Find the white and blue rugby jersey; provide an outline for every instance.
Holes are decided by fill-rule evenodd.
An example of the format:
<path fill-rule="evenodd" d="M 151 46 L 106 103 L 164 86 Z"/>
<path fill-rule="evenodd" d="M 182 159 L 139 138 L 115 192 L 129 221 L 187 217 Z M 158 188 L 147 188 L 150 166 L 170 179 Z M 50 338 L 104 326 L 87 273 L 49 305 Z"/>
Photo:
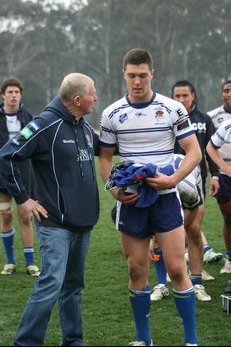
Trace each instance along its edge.
<path fill-rule="evenodd" d="M 217 130 L 224 121 L 231 119 L 231 113 L 229 113 L 225 110 L 224 105 L 221 106 L 207 113 L 211 118 L 213 122 L 216 129 Z M 231 144 L 229 143 L 224 143 L 220 149 L 219 150 L 220 153 L 223 159 L 230 165 L 231 165 Z"/>
<path fill-rule="evenodd" d="M 218 148 L 223 148 L 225 144 L 230 147 L 231 145 L 231 119 L 229 119 L 224 121 L 223 121 L 220 126 L 214 134 L 213 134 L 211 138 L 211 142 Z M 224 158 L 224 159 L 228 165 L 231 165 L 231 161 Z M 230 156 L 231 156 L 231 155 L 229 152 Z"/>
<path fill-rule="evenodd" d="M 102 115 L 100 140 L 103 146 L 118 146 L 119 153 L 121 160 L 132 160 L 136 162 L 145 164 L 152 163 L 160 167 L 163 167 L 171 164 L 174 165 L 174 160 L 173 156 L 175 139 L 179 140 L 192 134 L 193 130 L 186 110 L 181 103 L 160 94 L 155 93 L 150 102 L 143 104 L 131 104 L 126 96 L 120 99 L 105 109 Z"/>

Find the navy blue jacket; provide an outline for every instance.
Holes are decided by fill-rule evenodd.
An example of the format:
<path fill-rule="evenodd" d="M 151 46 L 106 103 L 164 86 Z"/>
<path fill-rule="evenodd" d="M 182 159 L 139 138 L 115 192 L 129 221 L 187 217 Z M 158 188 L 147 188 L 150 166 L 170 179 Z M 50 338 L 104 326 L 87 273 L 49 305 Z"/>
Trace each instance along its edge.
<path fill-rule="evenodd" d="M 24 163 L 21 167 L 22 178 L 25 186 L 28 191 L 28 195 L 35 196 L 35 192 L 34 187 L 32 184 L 33 177 L 33 173 L 31 169 L 30 161 L 29 160 Z M 0 148 L 2 148 L 5 143 L 9 140 L 9 134 L 8 130 L 7 125 L 6 115 L 4 111 L 4 106 L 3 102 L 0 106 Z M 21 129 L 25 127 L 26 124 L 30 122 L 33 118 L 31 114 L 21 105 L 19 109 L 16 114 L 17 118 L 20 122 L 21 126 Z M 5 184 L 1 177 L 0 178 L 0 189 L 6 189 Z"/>
<path fill-rule="evenodd" d="M 202 154 L 202 159 L 200 163 L 201 173 L 202 178 L 206 179 L 207 173 L 207 167 L 206 158 L 208 163 L 209 169 L 211 176 L 217 176 L 219 172 L 217 165 L 213 162 L 209 156 L 206 151 L 206 147 L 211 137 L 215 133 L 215 128 L 213 123 L 210 117 L 206 113 L 200 112 L 195 104 L 193 110 L 189 113 L 189 117 L 195 132 L 197 138 L 199 143 Z M 175 146 L 174 153 L 185 154 L 182 148 L 181 148 L 177 142 Z"/>
<path fill-rule="evenodd" d="M 98 151 L 99 143 L 97 135 L 83 117 L 78 123 L 64 106 L 59 97 L 57 97 L 49 103 L 40 116 L 36 117 L 21 131 L 19 135 L 7 143 L 0 151 L 0 172 L 7 184 L 7 188 L 18 204 L 25 202 L 29 197 L 21 179 L 18 162 L 31 158 L 35 176 L 37 197 L 39 203 L 43 205 L 48 212 L 48 219 L 42 219 L 41 225 L 70 227 L 83 226 L 92 226 L 97 222 L 99 213 L 99 205 L 98 190 L 95 172 L 94 156 Z"/>

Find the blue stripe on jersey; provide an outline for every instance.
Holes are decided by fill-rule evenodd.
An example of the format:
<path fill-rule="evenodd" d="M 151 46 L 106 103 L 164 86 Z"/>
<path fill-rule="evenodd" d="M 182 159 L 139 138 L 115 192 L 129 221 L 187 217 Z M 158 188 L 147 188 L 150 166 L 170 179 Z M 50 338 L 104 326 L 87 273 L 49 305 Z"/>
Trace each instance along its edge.
<path fill-rule="evenodd" d="M 104 142 L 100 140 L 100 145 L 102 145 L 104 147 L 115 147 L 116 145 L 116 143 L 110 144 Z"/>
<path fill-rule="evenodd" d="M 218 131 L 217 132 L 216 134 L 218 138 L 224 142 L 225 141 L 223 136 L 220 135 Z"/>
<path fill-rule="evenodd" d="M 119 130 L 115 133 L 120 134 L 125 134 L 134 133 L 151 132 L 160 132 L 169 131 L 171 129 L 168 125 L 168 127 L 164 127 L 148 128 L 132 129 Z"/>
<path fill-rule="evenodd" d="M 121 153 L 120 151 L 119 155 L 122 157 L 143 156 L 161 155 L 166 154 L 170 154 L 174 152 L 172 148 L 171 150 L 155 151 L 138 152 Z"/>
<path fill-rule="evenodd" d="M 181 135 L 176 137 L 177 140 L 179 140 L 189 136 L 193 134 L 195 134 L 195 132 L 194 131 L 190 131 L 190 132 L 185 133 L 187 134 L 183 134 Z"/>
<path fill-rule="evenodd" d="M 101 129 L 103 131 L 104 131 L 108 133 L 116 133 L 112 130 L 102 126 Z"/>
<path fill-rule="evenodd" d="M 118 108 L 117 108 L 111 112 L 108 116 L 108 118 L 110 118 L 111 119 L 116 113 L 125 108 L 131 107 L 127 104 L 123 104 L 125 105 L 122 105 Z"/>

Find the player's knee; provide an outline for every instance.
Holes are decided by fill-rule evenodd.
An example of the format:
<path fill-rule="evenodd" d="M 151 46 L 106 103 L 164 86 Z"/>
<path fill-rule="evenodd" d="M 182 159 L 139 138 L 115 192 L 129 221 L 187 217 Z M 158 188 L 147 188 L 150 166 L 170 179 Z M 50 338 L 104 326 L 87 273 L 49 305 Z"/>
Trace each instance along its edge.
<path fill-rule="evenodd" d="M 133 283 L 134 282 L 139 281 L 143 276 L 144 272 L 142 268 L 142 267 L 137 266 L 133 265 L 130 265 L 128 270 L 129 274 L 129 277 Z"/>
<path fill-rule="evenodd" d="M 191 240 L 191 243 L 192 241 L 194 245 L 199 246 L 201 245 L 202 247 L 202 240 L 200 226 L 198 226 L 200 225 L 196 226 L 192 228 L 190 228 L 187 232 L 187 238 Z"/>
<path fill-rule="evenodd" d="M 22 217 L 22 215 L 18 218 L 20 218 L 20 222 L 22 226 L 26 227 L 30 227 L 32 222 L 30 217 L 28 216 L 30 215 L 23 215 Z"/>
<path fill-rule="evenodd" d="M 178 266 L 177 266 L 170 268 L 168 271 L 170 277 L 173 283 L 174 282 L 180 282 L 183 278 L 183 274 L 182 267 Z"/>

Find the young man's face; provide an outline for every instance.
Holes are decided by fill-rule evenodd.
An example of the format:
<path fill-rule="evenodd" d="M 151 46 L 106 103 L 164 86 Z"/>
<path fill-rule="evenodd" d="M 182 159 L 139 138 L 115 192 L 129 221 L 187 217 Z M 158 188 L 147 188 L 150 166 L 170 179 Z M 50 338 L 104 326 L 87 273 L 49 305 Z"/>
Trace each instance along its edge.
<path fill-rule="evenodd" d="M 195 101 L 195 96 L 192 92 L 189 86 L 178 86 L 174 88 L 173 95 L 173 99 L 178 101 L 182 103 L 188 112 L 189 112 L 192 110 L 194 99 Z"/>
<path fill-rule="evenodd" d="M 4 101 L 4 106 L 6 106 L 12 108 L 19 108 L 19 107 L 21 100 L 21 93 L 20 89 L 16 86 L 8 86 L 5 91 L 5 92 L 2 96 L 2 97 Z"/>
<path fill-rule="evenodd" d="M 224 103 L 227 108 L 231 109 L 231 83 L 228 83 L 224 85 L 222 93 L 222 99 Z"/>
<path fill-rule="evenodd" d="M 153 71 L 149 68 L 148 64 L 142 64 L 136 65 L 128 64 L 123 72 L 123 76 L 125 80 L 127 85 L 128 95 L 131 102 L 136 103 L 148 102 L 149 101 L 152 94 L 151 81 L 153 77 Z"/>

